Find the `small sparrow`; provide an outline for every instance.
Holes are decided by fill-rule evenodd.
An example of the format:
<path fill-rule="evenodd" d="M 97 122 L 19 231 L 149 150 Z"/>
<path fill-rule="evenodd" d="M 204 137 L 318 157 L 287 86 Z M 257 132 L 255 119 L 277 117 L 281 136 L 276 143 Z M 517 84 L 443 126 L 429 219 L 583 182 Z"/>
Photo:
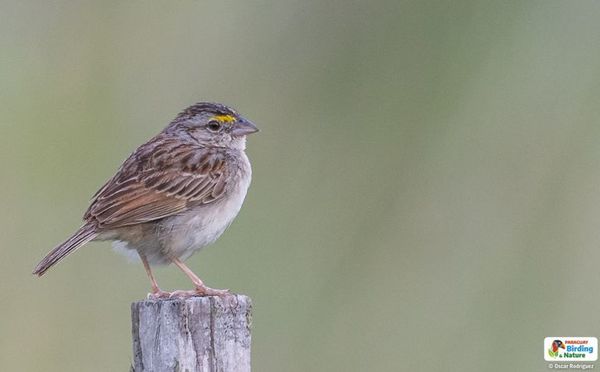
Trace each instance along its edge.
<path fill-rule="evenodd" d="M 52 250 L 36 267 L 32 274 L 40 276 L 59 261 L 85 244 L 94 240 L 112 240 L 114 248 L 118 251 L 139 255 L 152 285 L 151 297 L 162 298 L 175 296 L 214 295 L 225 295 L 229 291 L 209 288 L 183 262 L 198 250 L 214 242 L 232 222 L 241 208 L 251 181 L 251 165 L 245 153 L 246 136 L 258 131 L 255 125 L 227 106 L 215 103 L 198 103 L 184 110 L 160 133 L 132 153 L 115 174 L 93 197 L 91 204 L 83 217 L 84 223 L 72 236 Z M 164 292 L 160 289 L 149 266 L 174 263 L 190 278 L 196 289 L 191 291 Z"/>

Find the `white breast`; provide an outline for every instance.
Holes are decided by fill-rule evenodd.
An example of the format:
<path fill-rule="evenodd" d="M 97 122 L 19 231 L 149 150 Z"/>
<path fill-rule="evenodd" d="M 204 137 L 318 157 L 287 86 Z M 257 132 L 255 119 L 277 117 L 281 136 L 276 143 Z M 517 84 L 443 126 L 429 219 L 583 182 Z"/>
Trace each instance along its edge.
<path fill-rule="evenodd" d="M 212 204 L 199 206 L 182 215 L 169 219 L 171 233 L 169 239 L 163 240 L 163 249 L 167 248 L 170 253 L 182 259 L 186 259 L 196 251 L 214 242 L 227 228 L 234 220 L 241 208 L 251 181 L 251 168 L 246 156 L 242 151 L 244 164 L 236 176 L 237 181 L 231 191 L 227 193 L 226 197 Z"/>

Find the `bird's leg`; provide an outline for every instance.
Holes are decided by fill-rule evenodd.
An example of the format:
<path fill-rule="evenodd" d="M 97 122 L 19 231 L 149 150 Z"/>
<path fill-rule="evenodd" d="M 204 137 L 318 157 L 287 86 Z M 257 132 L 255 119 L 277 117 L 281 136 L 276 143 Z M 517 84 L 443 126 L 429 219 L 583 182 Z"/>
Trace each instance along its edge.
<path fill-rule="evenodd" d="M 176 296 L 177 297 L 181 296 L 185 297 L 197 295 L 202 296 L 222 296 L 230 294 L 228 289 L 220 290 L 222 289 L 214 289 L 207 287 L 199 277 L 194 273 L 180 260 L 176 258 L 171 258 L 171 261 L 188 276 L 196 287 L 195 291 L 176 291 L 171 294 L 172 297 Z"/>
<path fill-rule="evenodd" d="M 143 264 L 146 272 L 151 282 L 152 288 L 152 292 L 148 294 L 148 297 L 155 298 L 168 298 L 171 294 L 171 293 L 163 291 L 160 289 L 152 272 L 149 264 L 145 255 L 138 251 L 138 253 Z"/>

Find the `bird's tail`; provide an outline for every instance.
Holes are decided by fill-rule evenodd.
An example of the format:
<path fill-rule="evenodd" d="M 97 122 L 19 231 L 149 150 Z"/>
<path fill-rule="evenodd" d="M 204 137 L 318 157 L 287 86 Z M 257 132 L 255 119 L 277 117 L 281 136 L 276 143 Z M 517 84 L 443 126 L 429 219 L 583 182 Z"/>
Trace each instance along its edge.
<path fill-rule="evenodd" d="M 86 223 L 74 234 L 71 237 L 48 253 L 44 259 L 37 265 L 33 272 L 34 275 L 41 276 L 51 267 L 68 255 L 86 243 L 94 239 L 98 234 L 95 227 Z"/>

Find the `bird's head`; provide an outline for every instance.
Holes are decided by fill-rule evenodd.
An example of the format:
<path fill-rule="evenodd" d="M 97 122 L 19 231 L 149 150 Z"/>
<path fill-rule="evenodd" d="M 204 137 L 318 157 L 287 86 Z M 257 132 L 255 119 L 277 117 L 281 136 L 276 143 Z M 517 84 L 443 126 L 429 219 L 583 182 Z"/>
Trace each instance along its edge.
<path fill-rule="evenodd" d="M 168 132 L 172 132 L 178 135 L 187 137 L 207 147 L 223 147 L 245 149 L 245 139 L 247 135 L 257 132 L 259 130 L 253 123 L 239 115 L 236 111 L 229 107 L 222 104 L 202 102 L 193 105 L 187 108 L 176 117 L 166 129 Z"/>
<path fill-rule="evenodd" d="M 557 352 L 559 348 L 565 349 L 565 346 L 561 340 L 554 340 L 552 344 L 552 350 L 553 352 Z"/>

